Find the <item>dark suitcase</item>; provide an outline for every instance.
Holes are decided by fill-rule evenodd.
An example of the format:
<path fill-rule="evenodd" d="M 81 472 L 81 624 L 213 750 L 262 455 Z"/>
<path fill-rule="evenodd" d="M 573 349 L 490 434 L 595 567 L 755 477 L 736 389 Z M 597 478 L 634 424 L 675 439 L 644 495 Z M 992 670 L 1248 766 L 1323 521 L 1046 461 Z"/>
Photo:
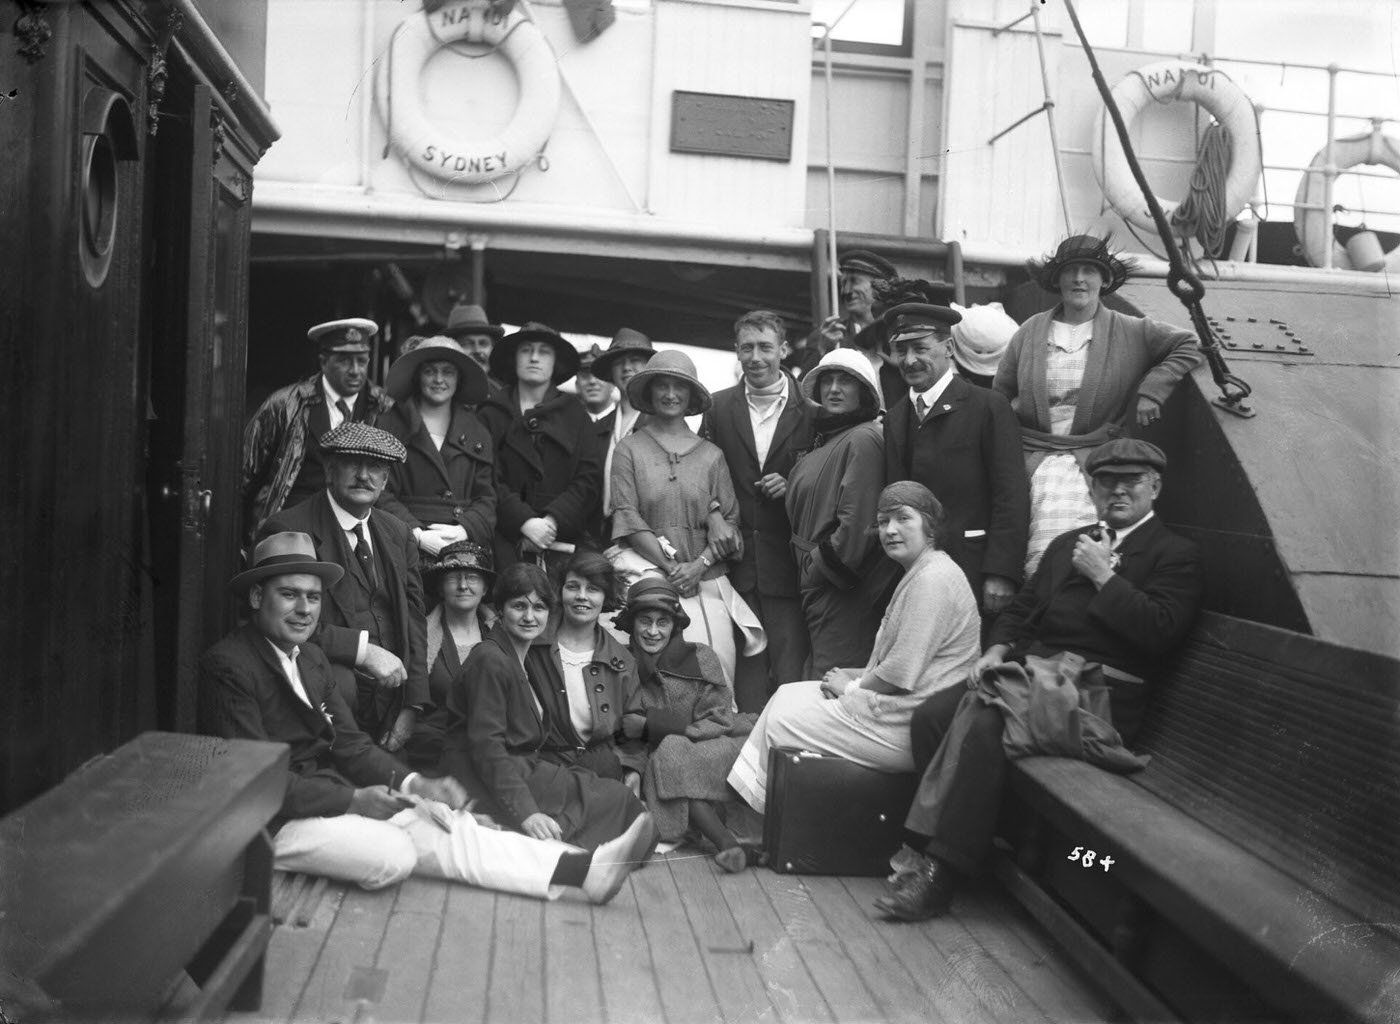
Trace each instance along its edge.
<path fill-rule="evenodd" d="M 859 876 L 878 876 L 890 874 L 889 859 L 903 844 L 903 825 L 920 778 L 913 773 L 891 774 L 866 768 L 839 757 L 777 747 L 770 752 L 763 843 L 772 869 L 781 873 Z"/>

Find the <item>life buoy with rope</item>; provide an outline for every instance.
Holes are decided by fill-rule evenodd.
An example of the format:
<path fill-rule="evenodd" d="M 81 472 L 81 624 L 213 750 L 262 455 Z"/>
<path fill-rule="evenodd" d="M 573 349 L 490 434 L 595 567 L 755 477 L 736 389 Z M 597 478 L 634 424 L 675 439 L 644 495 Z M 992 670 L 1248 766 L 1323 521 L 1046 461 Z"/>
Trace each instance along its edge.
<path fill-rule="evenodd" d="M 1263 167 L 1256 110 L 1248 97 L 1223 71 L 1202 65 L 1171 60 L 1142 67 L 1126 76 L 1111 91 L 1125 123 L 1130 125 L 1150 102 L 1167 103 L 1183 100 L 1201 105 L 1230 133 L 1230 168 L 1224 184 L 1226 218 L 1233 219 L 1252 199 Z M 1092 168 L 1109 206 L 1130 225 L 1155 233 L 1155 224 L 1143 196 L 1136 183 L 1105 109 L 1092 144 Z M 1181 203 L 1157 197 L 1168 219 Z"/>
<path fill-rule="evenodd" d="M 1389 272 L 1400 272 L 1400 244 L 1385 254 L 1383 264 L 1357 267 L 1346 247 L 1333 238 L 1325 237 L 1326 218 L 1322 209 L 1326 198 L 1326 176 L 1327 147 L 1314 156 L 1300 182 L 1295 199 L 1294 218 L 1295 234 L 1305 256 L 1313 267 L 1324 267 L 1326 246 L 1332 244 L 1332 267 L 1339 269 L 1360 269 Z M 1400 174 L 1400 146 L 1377 127 L 1364 135 L 1334 140 L 1332 148 L 1334 164 L 1340 170 L 1359 165 L 1383 165 Z M 1376 252 L 1380 246 L 1372 239 Z M 1317 209 L 1302 208 L 1306 205 Z"/>
<path fill-rule="evenodd" d="M 552 131 L 559 106 L 561 87 L 554 52 L 535 24 L 516 10 L 505 13 L 485 0 L 460 0 L 408 17 L 396 27 L 386 55 L 379 63 L 376 79 L 376 105 L 391 147 L 413 168 L 450 183 L 479 184 L 518 171 L 540 155 Z M 520 87 L 519 102 L 510 123 L 499 133 L 485 138 L 454 138 L 433 125 L 422 109 L 419 80 L 424 65 L 441 47 L 461 41 L 496 48 L 513 65 Z"/>

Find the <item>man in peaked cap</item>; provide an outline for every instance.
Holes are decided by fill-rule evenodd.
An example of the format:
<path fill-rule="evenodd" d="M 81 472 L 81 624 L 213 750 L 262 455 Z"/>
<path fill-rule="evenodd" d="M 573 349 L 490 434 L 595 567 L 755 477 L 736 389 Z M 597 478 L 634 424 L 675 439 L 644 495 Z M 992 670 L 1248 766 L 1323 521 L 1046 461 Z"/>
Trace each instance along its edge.
<path fill-rule="evenodd" d="M 309 641 L 321 618 L 324 592 L 344 578 L 343 566 L 321 559 L 310 535 L 285 531 L 268 536 L 254 548 L 251 568 L 235 576 L 229 588 L 252 608 L 251 620 L 208 650 L 199 660 L 198 717 L 200 731 L 220 737 L 282 742 L 291 749 L 284 800 L 272 825 L 274 867 L 347 881 L 371 890 L 393 885 L 414 873 L 539 898 L 555 898 L 563 886 L 577 886 L 592 903 L 607 903 L 654 843 L 650 814 L 641 814 L 621 836 L 590 854 L 489 827 L 461 809 L 468 795 L 455 778 L 423 778 L 377 746 L 361 731 L 331 677 L 333 669 L 322 650 Z"/>
<path fill-rule="evenodd" d="M 879 910 L 902 920 L 924 920 L 947 912 L 960 876 L 979 871 L 989 853 L 1002 797 L 1013 718 L 1004 718 L 1001 707 L 1019 707 L 1023 719 L 1031 686 L 1078 687 L 1059 732 L 1047 741 L 1048 706 L 1036 706 L 1038 735 L 1018 740 L 1018 756 L 1041 753 L 1075 757 L 1126 771 L 1142 763 L 1124 747 L 1141 725 L 1154 671 L 1185 638 L 1201 602 L 1202 582 L 1197 546 L 1168 530 L 1153 512 L 1167 458 L 1155 445 L 1135 439 L 1119 437 L 1091 451 L 1084 466 L 1100 523 L 1063 533 L 1051 542 L 1033 578 L 992 626 L 988 648 L 972 669 L 968 691 L 957 687 L 931 698 L 916 710 L 910 728 L 914 760 L 924 774 L 905 824 L 913 847 L 896 856 L 901 868 L 897 891 L 875 901 Z"/>
<path fill-rule="evenodd" d="M 595 341 L 589 350 L 581 353 L 579 369 L 576 378 L 576 390 L 580 400 L 594 423 L 599 424 L 616 406 L 616 392 L 610 379 L 594 374 L 593 369 L 596 359 L 604 352 Z"/>
<path fill-rule="evenodd" d="M 808 372 L 826 352 L 838 347 L 853 348 L 865 355 L 879 379 L 887 409 L 904 389 L 900 375 L 885 357 L 887 346 L 884 326 L 876 316 L 877 289 L 880 284 L 894 280 L 898 275 L 895 267 L 883 257 L 865 250 L 851 250 L 842 254 L 839 260 L 840 283 L 839 290 L 840 309 L 837 314 L 828 317 L 809 335 L 801 366 L 802 374 Z"/>
<path fill-rule="evenodd" d="M 245 426 L 241 479 L 245 534 L 256 536 L 268 518 L 322 491 L 325 479 L 319 442 L 320 436 L 348 421 L 372 424 L 394 404 L 387 394 L 367 380 L 372 340 L 379 330 L 372 320 L 353 318 L 320 323 L 307 331 L 308 338 L 318 346 L 320 371 L 272 393 Z"/>
<path fill-rule="evenodd" d="M 318 559 L 343 567 L 343 577 L 327 586 L 320 624 L 312 640 L 328 657 L 336 687 L 362 727 L 389 751 L 398 751 L 413 730 L 418 712 L 430 704 L 427 679 L 425 607 L 419 568 L 419 546 L 404 521 L 375 507 L 388 481 L 391 464 L 404 462 L 407 450 L 397 438 L 383 430 L 351 420 L 319 439 L 325 462 L 325 486 L 318 494 L 266 521 L 262 533 L 295 532 L 311 535 Z"/>
<path fill-rule="evenodd" d="M 952 356 L 952 327 L 961 321 L 961 313 L 948 307 L 922 303 L 908 303 L 891 307 L 882 318 L 890 338 L 893 361 L 903 376 L 905 388 L 888 412 L 883 425 L 887 482 L 913 480 L 929 488 L 943 506 L 947 519 L 946 551 L 964 572 L 987 622 L 1007 605 L 1021 583 L 1029 526 L 1029 497 L 1018 423 L 1008 401 L 1000 394 L 971 384 L 957 374 Z"/>

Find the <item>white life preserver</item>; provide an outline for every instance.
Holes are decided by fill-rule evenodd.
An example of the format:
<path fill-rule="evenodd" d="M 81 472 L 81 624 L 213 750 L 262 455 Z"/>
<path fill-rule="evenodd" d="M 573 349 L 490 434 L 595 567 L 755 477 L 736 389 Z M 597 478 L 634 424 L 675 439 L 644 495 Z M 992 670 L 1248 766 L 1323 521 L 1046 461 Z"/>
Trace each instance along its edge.
<path fill-rule="evenodd" d="M 1165 103 L 1183 99 L 1201 105 L 1230 132 L 1232 153 L 1226 184 L 1226 216 L 1233 219 L 1252 198 L 1263 167 L 1256 110 L 1248 97 L 1224 72 L 1206 66 L 1178 61 L 1165 61 L 1143 67 L 1123 78 L 1111 92 L 1126 125 L 1130 125 L 1150 102 Z M 1150 211 L 1130 168 L 1105 106 L 1092 147 L 1092 165 L 1095 176 L 1110 206 L 1128 223 L 1145 231 L 1156 231 Z M 1180 202 L 1157 197 L 1168 219 Z"/>
<path fill-rule="evenodd" d="M 1325 247 L 1328 241 L 1324 235 L 1326 220 L 1322 209 L 1301 209 L 1302 204 L 1321 207 L 1325 200 L 1325 170 L 1328 150 L 1324 147 L 1315 155 L 1300 182 L 1295 198 L 1294 221 L 1295 233 L 1304 254 L 1313 267 L 1322 267 L 1325 263 Z M 1362 164 L 1386 166 L 1400 174 L 1400 150 L 1395 141 L 1376 128 L 1371 133 L 1333 141 L 1333 158 L 1339 170 Z M 1330 239 L 1332 246 L 1332 267 L 1339 269 L 1356 269 L 1348 250 L 1334 238 Z M 1400 245 L 1386 254 L 1384 272 L 1400 272 Z"/>
<path fill-rule="evenodd" d="M 409 165 L 446 182 L 478 184 L 519 170 L 539 155 L 553 130 L 561 92 L 555 54 L 537 27 L 516 9 L 503 16 L 483 0 L 455 0 L 430 13 L 424 11 L 406 18 L 395 30 L 388 52 L 379 62 L 376 79 L 376 105 L 392 146 Z M 512 119 L 501 132 L 486 138 L 452 138 L 433 125 L 422 110 L 419 81 L 422 68 L 440 47 L 461 41 L 497 47 L 512 64 L 520 84 L 519 103 Z"/>

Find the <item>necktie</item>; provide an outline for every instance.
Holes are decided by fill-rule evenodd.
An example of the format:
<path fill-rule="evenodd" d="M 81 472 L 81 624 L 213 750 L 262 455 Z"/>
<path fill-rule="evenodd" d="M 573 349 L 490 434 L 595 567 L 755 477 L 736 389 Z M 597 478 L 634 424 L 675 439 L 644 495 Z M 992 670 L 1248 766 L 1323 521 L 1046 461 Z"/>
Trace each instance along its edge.
<path fill-rule="evenodd" d="M 922 394 L 916 397 L 915 409 L 920 423 L 924 420 L 929 410 L 929 407 Z"/>
<path fill-rule="evenodd" d="M 1103 530 L 1103 535 L 1107 538 L 1111 551 L 1116 544 L 1117 534 L 1116 530 L 1111 527 L 1105 526 Z"/>
<path fill-rule="evenodd" d="M 343 422 L 350 422 L 352 419 L 351 409 L 344 399 L 340 399 L 336 401 L 335 406 L 343 417 Z"/>
<path fill-rule="evenodd" d="M 377 577 L 375 571 L 373 555 L 362 523 L 357 523 L 353 531 L 356 537 L 355 553 L 362 567 L 366 579 L 369 583 L 372 590 L 378 590 Z"/>

